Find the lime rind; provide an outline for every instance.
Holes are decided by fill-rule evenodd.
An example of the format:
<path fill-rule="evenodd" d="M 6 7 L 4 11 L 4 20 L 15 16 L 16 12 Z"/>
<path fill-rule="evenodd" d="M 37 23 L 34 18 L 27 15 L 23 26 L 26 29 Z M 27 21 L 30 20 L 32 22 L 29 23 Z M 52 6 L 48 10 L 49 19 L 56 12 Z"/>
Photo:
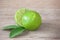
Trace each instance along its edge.
<path fill-rule="evenodd" d="M 27 13 L 23 15 L 22 20 L 22 25 L 23 25 L 25 29 L 31 30 L 35 30 L 38 29 L 41 23 L 41 18 L 38 12 L 32 11 L 33 10 L 29 10 L 24 13 Z"/>

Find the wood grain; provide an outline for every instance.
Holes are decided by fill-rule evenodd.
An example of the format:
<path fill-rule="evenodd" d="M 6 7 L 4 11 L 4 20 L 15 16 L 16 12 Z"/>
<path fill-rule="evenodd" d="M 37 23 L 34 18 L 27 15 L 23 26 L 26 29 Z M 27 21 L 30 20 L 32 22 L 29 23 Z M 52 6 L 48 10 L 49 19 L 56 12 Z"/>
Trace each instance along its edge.
<path fill-rule="evenodd" d="M 60 40 L 60 0 L 0 0 L 0 40 Z M 2 30 L 3 27 L 7 25 L 16 24 L 14 20 L 14 17 L 16 10 L 17 10 L 22 7 L 29 8 L 30 9 L 38 11 L 42 17 L 42 24 L 38 30 L 34 31 L 27 31 L 25 32 L 21 35 L 15 38 L 11 39 L 9 37 L 9 31 L 6 31 Z"/>

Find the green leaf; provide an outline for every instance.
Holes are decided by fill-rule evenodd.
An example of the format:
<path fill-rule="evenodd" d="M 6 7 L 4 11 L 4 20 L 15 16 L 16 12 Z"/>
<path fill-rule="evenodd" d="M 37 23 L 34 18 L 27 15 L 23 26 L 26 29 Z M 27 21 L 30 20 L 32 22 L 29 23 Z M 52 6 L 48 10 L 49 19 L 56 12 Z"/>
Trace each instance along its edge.
<path fill-rule="evenodd" d="M 9 36 L 11 37 L 9 38 L 13 38 L 23 33 L 25 29 L 26 28 L 20 27 L 17 28 L 11 31 Z"/>
<path fill-rule="evenodd" d="M 6 26 L 2 29 L 5 30 L 9 30 L 14 29 L 20 26 L 14 25 L 9 25 L 7 26 Z"/>

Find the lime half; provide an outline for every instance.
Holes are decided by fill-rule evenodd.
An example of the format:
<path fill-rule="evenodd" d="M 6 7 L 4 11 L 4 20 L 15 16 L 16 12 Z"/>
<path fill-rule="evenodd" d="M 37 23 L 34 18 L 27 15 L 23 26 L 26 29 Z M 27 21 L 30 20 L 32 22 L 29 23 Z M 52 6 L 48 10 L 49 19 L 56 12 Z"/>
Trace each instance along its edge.
<path fill-rule="evenodd" d="M 31 10 L 23 8 L 22 8 L 18 10 L 17 11 L 15 15 L 15 20 L 18 25 L 23 27 L 28 30 L 34 30 L 38 29 L 42 22 L 41 17 L 38 12 Z"/>

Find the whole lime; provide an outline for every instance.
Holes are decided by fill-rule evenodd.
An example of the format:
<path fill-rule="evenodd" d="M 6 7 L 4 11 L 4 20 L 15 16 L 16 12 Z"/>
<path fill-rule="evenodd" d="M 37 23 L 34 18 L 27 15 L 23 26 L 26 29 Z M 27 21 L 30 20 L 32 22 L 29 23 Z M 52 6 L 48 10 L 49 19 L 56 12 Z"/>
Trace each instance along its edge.
<path fill-rule="evenodd" d="M 27 9 L 23 8 L 22 8 L 16 12 L 15 19 L 17 24 L 23 26 L 25 29 L 30 30 L 35 30 L 39 28 L 42 22 L 41 17 L 38 12 Z"/>

